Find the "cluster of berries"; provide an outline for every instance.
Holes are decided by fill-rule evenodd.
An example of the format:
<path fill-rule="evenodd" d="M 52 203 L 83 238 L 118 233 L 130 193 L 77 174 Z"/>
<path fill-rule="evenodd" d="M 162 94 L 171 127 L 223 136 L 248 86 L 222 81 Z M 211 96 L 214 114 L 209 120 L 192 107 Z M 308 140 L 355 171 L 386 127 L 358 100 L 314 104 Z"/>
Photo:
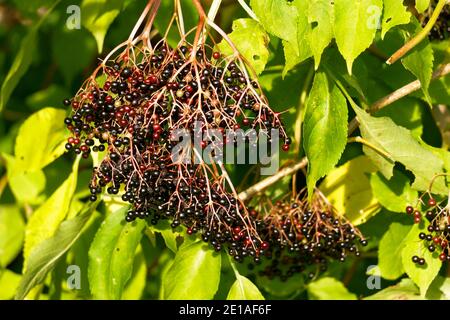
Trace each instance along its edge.
<path fill-rule="evenodd" d="M 227 139 L 226 130 L 251 129 L 260 132 L 263 128 L 269 142 L 273 128 L 284 141 L 283 150 L 287 151 L 291 142 L 284 131 L 279 114 L 270 109 L 257 82 L 251 79 L 242 60 L 235 57 L 224 57 L 219 53 L 200 45 L 195 51 L 193 46 L 182 45 L 172 50 L 166 42 L 162 41 L 150 50 L 143 50 L 136 56 L 127 51 L 109 64 L 102 65 L 104 80 L 101 84 L 97 76 L 91 77 L 73 98 L 64 101 L 65 106 L 71 106 L 72 114 L 64 120 L 72 135 L 65 147 L 86 159 L 93 152 L 103 152 L 104 158 L 93 170 L 93 175 L 90 185 L 90 201 L 96 201 L 99 195 L 106 192 L 111 195 L 121 196 L 122 200 L 131 204 L 132 208 L 124 218 L 129 222 L 139 219 L 147 219 L 154 225 L 162 218 L 171 220 L 172 227 L 185 226 L 188 234 L 201 233 L 204 240 L 210 242 L 217 252 L 227 243 L 232 247 L 238 246 L 241 257 L 247 253 L 255 257 L 259 255 L 258 250 L 266 248 L 267 243 L 261 240 L 256 230 L 256 222 L 227 183 L 227 175 L 219 173 L 216 164 L 208 165 L 194 154 L 175 162 L 172 151 L 179 142 L 172 138 L 175 130 L 192 130 L 200 124 L 196 129 L 202 134 L 216 128 Z M 212 142 L 202 141 L 201 147 L 206 148 Z"/>
<path fill-rule="evenodd" d="M 259 269 L 259 275 L 266 276 L 270 278 L 279 277 L 283 280 L 287 279 L 296 273 L 303 273 L 308 270 L 308 277 L 312 279 L 316 273 L 325 271 L 329 260 L 338 260 L 342 262 L 350 255 L 360 256 L 359 246 L 367 246 L 367 241 L 358 230 L 335 209 L 319 191 L 315 192 L 312 200 L 308 201 L 306 189 L 301 191 L 294 200 L 278 201 L 274 204 L 268 202 L 258 208 L 259 214 L 254 210 L 252 210 L 257 218 L 259 227 L 258 231 L 261 239 L 269 245 L 264 251 L 264 256 L 271 258 L 271 263 L 262 265 Z M 231 249 L 229 253 L 239 260 L 241 254 Z M 260 262 L 256 258 L 254 262 Z"/>
<path fill-rule="evenodd" d="M 438 202 L 435 198 L 428 196 L 428 201 L 423 201 L 421 196 L 419 203 L 418 209 L 411 206 L 406 206 L 406 214 L 413 215 L 415 223 L 420 223 L 424 215 L 428 224 L 427 229 L 427 233 L 423 232 L 419 233 L 419 239 L 424 242 L 428 251 L 433 253 L 436 252 L 436 256 L 442 261 L 450 261 L 450 249 L 449 245 L 450 237 L 450 220 L 449 211 L 447 205 L 444 201 Z M 415 255 L 411 258 L 413 262 L 419 265 L 423 265 L 427 262 L 423 258 Z M 427 193 L 423 195 L 429 195 Z"/>

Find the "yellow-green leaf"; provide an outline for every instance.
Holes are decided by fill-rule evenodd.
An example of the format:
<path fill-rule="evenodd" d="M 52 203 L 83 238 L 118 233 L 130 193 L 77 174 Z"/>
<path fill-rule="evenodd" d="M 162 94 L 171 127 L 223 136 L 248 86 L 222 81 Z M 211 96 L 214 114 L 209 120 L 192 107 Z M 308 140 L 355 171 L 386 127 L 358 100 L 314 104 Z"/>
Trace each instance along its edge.
<path fill-rule="evenodd" d="M 259 290 L 250 280 L 245 277 L 241 275 L 236 275 L 237 278 L 230 289 L 229 294 L 228 292 L 227 300 L 264 300 L 264 298 Z"/>
<path fill-rule="evenodd" d="M 124 0 L 83 0 L 81 5 L 82 19 L 82 25 L 92 33 L 97 43 L 98 51 L 100 53 L 102 52 L 103 48 L 104 39 L 111 23 L 112 23 L 120 12 L 124 4 Z"/>
<path fill-rule="evenodd" d="M 27 224 L 25 234 L 24 257 L 24 270 L 26 270 L 29 256 L 34 247 L 46 239 L 51 238 L 58 228 L 60 224 L 66 217 L 69 211 L 70 205 L 76 188 L 78 171 L 79 158 L 78 157 L 73 166 L 72 172 L 68 178 L 63 183 L 32 215 Z"/>
<path fill-rule="evenodd" d="M 348 73 L 352 74 L 352 66 L 355 59 L 366 49 L 372 44 L 379 24 L 379 20 L 382 12 L 383 4 L 382 0 L 334 0 L 335 11 L 334 28 L 336 42 L 339 50 L 347 62 Z"/>
<path fill-rule="evenodd" d="M 269 57 L 269 52 L 267 47 L 269 42 L 269 38 L 260 24 L 252 19 L 245 18 L 234 20 L 232 27 L 232 32 L 228 35 L 231 40 L 238 50 L 253 68 L 256 74 L 260 74 L 264 69 Z M 226 55 L 232 55 L 234 52 L 226 40 L 222 40 L 218 45 L 221 52 Z"/>
<path fill-rule="evenodd" d="M 164 299 L 175 300 L 191 299 L 196 300 L 212 299 L 217 291 L 220 279 L 221 261 L 221 255 L 214 252 L 211 248 L 207 248 L 207 244 L 199 241 L 189 245 L 181 247 L 177 253 L 173 262 L 169 269 L 162 279 L 162 283 L 164 295 Z"/>
<path fill-rule="evenodd" d="M 379 211 L 379 205 L 373 195 L 368 175 L 376 171 L 376 168 L 366 156 L 360 156 L 347 162 L 343 165 L 331 171 L 320 185 L 320 190 L 326 195 L 330 202 L 340 213 L 344 214 L 353 224 L 358 225 L 364 223 L 368 219 Z"/>
<path fill-rule="evenodd" d="M 17 206 L 9 205 L 2 205 L 0 208 L 0 269 L 4 268 L 10 264 L 16 257 L 21 250 L 24 236 L 25 224 L 21 212 Z"/>

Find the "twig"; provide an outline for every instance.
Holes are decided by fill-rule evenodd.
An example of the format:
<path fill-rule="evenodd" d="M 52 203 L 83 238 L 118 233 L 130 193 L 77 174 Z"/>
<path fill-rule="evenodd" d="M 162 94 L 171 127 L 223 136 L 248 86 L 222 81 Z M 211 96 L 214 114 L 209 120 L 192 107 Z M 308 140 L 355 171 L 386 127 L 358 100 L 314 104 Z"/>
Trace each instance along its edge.
<path fill-rule="evenodd" d="M 442 10 L 447 3 L 447 0 L 440 0 L 436 6 L 430 19 L 423 29 L 415 36 L 411 39 L 402 47 L 393 54 L 386 62 L 389 66 L 404 56 L 412 49 L 428 36 L 429 32 L 431 31 L 439 16 Z"/>
<path fill-rule="evenodd" d="M 281 179 L 286 176 L 294 173 L 306 166 L 308 161 L 306 157 L 300 160 L 301 161 L 290 166 L 285 167 L 276 173 L 276 174 L 269 177 L 248 188 L 248 189 L 240 193 L 239 193 L 238 197 L 243 201 L 247 200 L 256 194 L 260 192 Z"/>
<path fill-rule="evenodd" d="M 239 194 L 239 198 L 243 201 L 246 201 L 255 195 L 261 192 L 287 175 L 290 175 L 305 167 L 309 161 L 304 156 L 299 162 L 283 168 L 274 175 L 267 178 L 255 184 Z M 375 112 L 387 106 L 405 96 L 420 89 L 421 85 L 418 79 L 393 92 L 374 103 L 369 109 L 370 114 L 371 113 Z M 432 80 L 442 77 L 450 73 L 450 63 L 445 65 L 444 65 L 434 72 Z M 359 125 L 359 124 L 355 116 L 349 124 L 348 134 L 351 135 Z"/>
<path fill-rule="evenodd" d="M 421 87 L 420 81 L 416 80 L 408 84 L 397 90 L 385 97 L 375 102 L 370 108 L 370 112 L 375 112 L 384 107 L 415 91 L 419 90 Z M 435 71 L 432 76 L 433 80 L 444 76 L 450 73 L 450 62 L 449 64 L 444 65 Z"/>

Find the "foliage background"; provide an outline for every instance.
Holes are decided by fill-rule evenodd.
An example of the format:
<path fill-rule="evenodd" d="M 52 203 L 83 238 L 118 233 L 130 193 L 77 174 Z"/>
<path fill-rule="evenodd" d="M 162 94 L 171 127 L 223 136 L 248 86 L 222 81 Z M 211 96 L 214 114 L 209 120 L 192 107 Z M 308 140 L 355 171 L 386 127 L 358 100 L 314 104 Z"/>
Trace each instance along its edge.
<path fill-rule="evenodd" d="M 228 298 L 267 299 L 337 299 L 446 298 L 448 293 L 447 267 L 434 258 L 424 269 L 417 269 L 408 258 L 418 250 L 417 233 L 426 226 L 413 226 L 411 219 L 402 213 L 407 204 L 414 204 L 420 190 L 425 190 L 437 167 L 442 173 L 449 168 L 448 104 L 450 100 L 450 76 L 430 82 L 432 70 L 448 59 L 450 40 L 430 43 L 427 39 L 403 60 L 389 67 L 383 61 L 421 28 L 399 0 L 335 0 L 334 10 L 328 1 L 251 0 L 250 5 L 260 22 L 251 20 L 237 1 L 224 1 L 216 20 L 253 64 L 273 109 L 286 112 L 285 120 L 295 145 L 288 154 L 282 155 L 282 166 L 299 161 L 306 154 L 310 160 L 307 177 L 302 172 L 296 175 L 296 185 L 312 187 L 317 183 L 336 207 L 361 229 L 370 242 L 360 258 L 349 259 L 344 263 L 333 262 L 326 273 L 306 282 L 300 275 L 286 282 L 257 278 L 243 266 L 236 266 L 224 255 L 214 254 L 179 229 L 173 232 L 167 223 L 150 228 L 143 223 L 124 225 L 122 205 L 107 197 L 95 210 L 86 206 L 91 166 L 91 161 L 74 161 L 73 155 L 65 154 L 63 146 L 67 135 L 63 123 L 66 112 L 61 100 L 73 95 L 101 57 L 127 37 L 146 2 L 129 0 L 39 1 L 0 1 L 0 76 L 2 87 L 0 104 L 0 299 L 22 298 L 49 299 L 171 299 L 175 298 L 222 299 Z M 349 94 L 364 109 L 390 92 L 419 78 L 424 88 L 384 108 L 372 117 L 355 107 L 350 108 L 331 77 L 338 79 Z M 374 151 L 346 141 L 347 124 L 357 112 L 362 126 L 356 134 L 368 138 L 373 131 L 381 132 L 373 142 L 381 146 L 394 160 L 385 164 Z M 81 6 L 82 29 L 69 30 L 66 26 L 69 5 Z M 257 175 L 241 181 L 248 167 L 229 168 L 241 191 L 260 179 Z M 292 176 L 287 176 L 265 192 L 273 199 L 291 190 Z M 373 5 L 380 9 L 382 28 L 372 30 L 364 25 Z M 70 290 L 67 280 L 73 273 L 71 265 L 80 266 L 80 289 Z M 156 26 L 162 26 L 171 12 L 171 2 L 163 0 Z M 195 25 L 196 14 L 190 1 L 182 0 L 188 24 Z M 381 275 L 380 287 L 370 289 L 370 274 Z M 440 181 L 436 189 L 444 198 L 449 189 Z M 335 98 L 327 111 L 322 100 L 329 95 Z M 425 9 L 430 1 L 418 0 L 415 7 Z"/>

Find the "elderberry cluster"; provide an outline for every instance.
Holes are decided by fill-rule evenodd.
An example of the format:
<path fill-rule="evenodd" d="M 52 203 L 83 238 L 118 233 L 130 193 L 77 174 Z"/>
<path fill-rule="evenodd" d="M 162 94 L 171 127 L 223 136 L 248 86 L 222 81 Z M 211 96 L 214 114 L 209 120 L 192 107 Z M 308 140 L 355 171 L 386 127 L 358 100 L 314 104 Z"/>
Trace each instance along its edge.
<path fill-rule="evenodd" d="M 337 213 L 335 208 L 331 206 L 319 192 L 315 194 L 312 202 L 308 202 L 305 191 L 293 201 L 279 201 L 273 205 L 269 204 L 269 208 L 262 208 L 261 213 L 266 212 L 259 220 L 260 224 L 259 233 L 261 237 L 267 244 L 266 248 L 258 252 L 271 260 L 269 264 L 263 264 L 259 271 L 259 275 L 271 278 L 278 277 L 283 281 L 297 273 L 309 271 L 308 277 L 313 278 L 316 273 L 325 271 L 329 260 L 338 260 L 342 262 L 350 255 L 360 256 L 359 246 L 366 246 L 367 242 L 356 228 L 342 216 Z M 240 254 L 232 249 L 229 253 L 240 261 Z M 260 259 L 255 256 L 255 262 L 259 265 Z"/>
<path fill-rule="evenodd" d="M 438 19 L 434 25 L 432 29 L 429 34 L 429 38 L 432 42 L 434 40 L 441 41 L 447 39 L 450 35 L 450 8 L 447 4 L 441 12 Z M 429 8 L 423 15 L 421 20 L 422 22 L 422 26 L 425 26 L 428 22 L 439 0 L 432 0 Z"/>
<path fill-rule="evenodd" d="M 290 139 L 286 135 L 278 113 L 274 112 L 269 108 L 257 82 L 249 78 L 242 60 L 232 57 L 224 57 L 218 52 L 209 52 L 205 45 L 194 48 L 188 45 L 181 45 L 173 50 L 165 41 L 161 41 L 151 49 L 143 48 L 127 49 L 113 61 L 98 66 L 105 78 L 103 83 L 97 80 L 97 73 L 93 75 L 73 98 L 64 100 L 64 105 L 72 107 L 72 115 L 64 120 L 72 135 L 65 147 L 86 158 L 93 152 L 104 152 L 104 158 L 94 170 L 90 186 L 90 201 L 96 201 L 99 195 L 105 192 L 113 196 L 118 196 L 133 206 L 124 219 L 129 222 L 139 219 L 146 219 L 154 225 L 161 219 L 170 219 L 172 227 L 185 226 L 188 234 L 201 233 L 203 240 L 208 242 L 218 251 L 227 245 L 239 251 L 241 255 L 259 256 L 258 250 L 264 250 L 268 244 L 259 237 L 256 229 L 258 222 L 252 219 L 244 205 L 225 186 L 224 176 L 218 174 L 203 162 L 197 163 L 193 154 L 190 162 L 174 162 L 171 152 L 178 142 L 172 140 L 173 132 L 178 129 L 192 130 L 197 123 L 201 124 L 200 133 L 214 128 L 225 134 L 226 129 L 252 128 L 256 130 L 265 129 L 270 140 L 270 129 L 276 129 L 284 141 L 283 150 L 289 150 Z M 201 141 L 204 149 L 209 143 Z"/>
<path fill-rule="evenodd" d="M 438 257 L 441 262 L 450 261 L 450 249 L 449 245 L 450 237 L 450 218 L 448 209 L 445 202 L 438 203 L 435 198 L 429 196 L 428 202 L 424 202 L 421 197 L 419 200 L 420 208 L 414 208 L 411 206 L 406 206 L 406 214 L 413 215 L 415 223 L 420 223 L 424 215 L 428 222 L 427 233 L 423 232 L 419 233 L 419 239 L 424 242 L 425 246 L 429 252 L 433 253 L 436 252 L 436 257 Z M 419 265 L 424 265 L 426 262 L 424 258 L 416 255 L 411 258 L 413 262 Z"/>

